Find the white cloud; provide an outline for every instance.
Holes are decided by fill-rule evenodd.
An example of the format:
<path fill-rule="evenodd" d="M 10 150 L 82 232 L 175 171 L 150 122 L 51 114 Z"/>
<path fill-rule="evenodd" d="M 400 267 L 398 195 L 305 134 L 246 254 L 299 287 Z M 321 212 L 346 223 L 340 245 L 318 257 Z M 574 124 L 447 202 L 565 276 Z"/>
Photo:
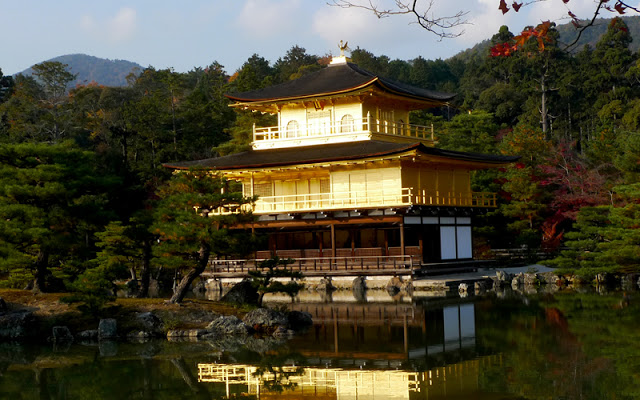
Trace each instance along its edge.
<path fill-rule="evenodd" d="M 300 18 L 296 15 L 300 12 L 301 0 L 247 0 L 236 21 L 239 26 L 246 32 L 257 35 L 261 38 L 272 37 L 289 32 L 293 33 L 300 22 Z"/>
<path fill-rule="evenodd" d="M 80 25 L 82 29 L 96 38 L 111 43 L 118 43 L 126 41 L 132 38 L 135 34 L 137 23 L 137 14 L 135 9 L 128 7 L 122 7 L 113 17 L 98 21 L 90 15 L 85 15 L 81 17 Z"/>
<path fill-rule="evenodd" d="M 110 32 L 110 37 L 112 41 L 120 42 L 132 38 L 136 28 L 136 10 L 128 7 L 124 7 L 117 12 L 116 16 L 107 21 L 107 28 Z"/>

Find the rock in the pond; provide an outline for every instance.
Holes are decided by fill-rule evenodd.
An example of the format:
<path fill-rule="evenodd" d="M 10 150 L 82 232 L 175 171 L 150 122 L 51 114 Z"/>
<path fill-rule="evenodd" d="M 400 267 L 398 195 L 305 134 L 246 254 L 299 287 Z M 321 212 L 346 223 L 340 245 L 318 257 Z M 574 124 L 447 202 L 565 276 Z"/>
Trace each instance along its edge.
<path fill-rule="evenodd" d="M 414 288 L 413 284 L 411 280 L 405 280 L 407 281 L 403 281 L 401 286 L 400 288 L 401 292 L 403 292 L 409 295 L 412 295 L 413 293 Z"/>
<path fill-rule="evenodd" d="M 144 340 L 152 338 L 153 336 L 150 332 L 146 331 L 132 331 L 126 334 L 128 339 L 140 340 Z"/>
<path fill-rule="evenodd" d="M 5 301 L 1 296 L 0 298 L 0 314 L 8 312 L 8 307 Z"/>
<path fill-rule="evenodd" d="M 538 274 L 536 273 L 525 273 L 524 276 L 524 284 L 530 286 L 535 285 L 540 282 L 539 281 Z"/>
<path fill-rule="evenodd" d="M 71 342 L 75 339 L 74 338 L 69 329 L 67 326 L 54 326 L 52 330 L 52 338 L 53 342 Z"/>
<path fill-rule="evenodd" d="M 23 311 L 18 312 L 11 312 L 0 315 L 0 340 L 20 340 L 29 337 L 33 332 L 33 328 L 35 324 L 35 318 L 31 312 Z"/>
<path fill-rule="evenodd" d="M 243 305 L 244 304 L 257 305 L 259 297 L 258 293 L 256 289 L 249 280 L 243 280 L 235 285 L 222 297 L 220 301 L 228 303 Z"/>
<path fill-rule="evenodd" d="M 466 283 L 460 283 L 458 287 L 458 292 L 460 296 L 461 297 L 467 297 L 469 294 L 469 285 Z"/>
<path fill-rule="evenodd" d="M 110 318 L 108 319 L 101 319 L 99 323 L 98 330 L 98 337 L 100 340 L 109 339 L 113 339 L 117 337 L 117 323 L 115 319 Z"/>
<path fill-rule="evenodd" d="M 267 308 L 257 308 L 246 314 L 242 321 L 247 325 L 257 330 L 279 326 L 286 326 L 288 322 L 287 318 L 282 312 Z"/>
<path fill-rule="evenodd" d="M 399 277 L 395 276 L 393 276 L 386 285 L 385 288 L 389 295 L 393 297 L 401 291 L 402 283 L 404 283 L 402 281 Z"/>
<path fill-rule="evenodd" d="M 496 277 L 498 281 L 503 282 L 512 282 L 513 278 L 513 274 L 507 272 L 502 270 L 498 270 L 497 272 L 496 270 Z"/>
<path fill-rule="evenodd" d="M 225 335 L 247 335 L 251 329 L 250 326 L 235 316 L 225 316 L 223 315 L 213 320 L 206 328 L 207 331 L 216 335 L 216 336 Z"/>
<path fill-rule="evenodd" d="M 163 324 L 161 319 L 151 312 L 142 312 L 136 314 L 135 319 L 135 325 L 138 330 L 147 332 L 151 336 L 160 336 L 163 332 Z"/>
<path fill-rule="evenodd" d="M 209 331 L 205 329 L 188 329 L 184 330 L 169 330 L 167 333 L 167 339 L 176 338 L 197 338 L 206 335 Z"/>
<path fill-rule="evenodd" d="M 98 339 L 98 330 L 86 330 L 80 332 L 76 334 L 76 338 L 80 341 L 94 341 Z"/>
<path fill-rule="evenodd" d="M 354 279 L 352 283 L 352 290 L 355 292 L 364 292 L 367 290 L 366 279 L 364 276 L 359 276 Z"/>
<path fill-rule="evenodd" d="M 221 280 L 217 279 L 208 279 L 205 284 L 206 290 L 213 293 L 221 293 L 223 292 L 223 288 Z"/>
<path fill-rule="evenodd" d="M 335 287 L 333 286 L 332 279 L 331 277 L 325 276 L 319 282 L 315 287 L 315 290 L 320 291 L 329 292 L 335 290 Z"/>
<path fill-rule="evenodd" d="M 481 281 L 483 280 L 474 282 L 474 292 L 479 295 L 485 293 L 490 287 L 487 281 Z"/>

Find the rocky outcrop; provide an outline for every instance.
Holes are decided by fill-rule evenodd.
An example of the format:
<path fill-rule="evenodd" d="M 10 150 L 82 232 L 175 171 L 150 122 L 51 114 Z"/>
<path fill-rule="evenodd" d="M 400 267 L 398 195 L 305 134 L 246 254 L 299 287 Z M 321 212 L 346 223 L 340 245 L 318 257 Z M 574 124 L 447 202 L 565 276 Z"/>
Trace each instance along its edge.
<path fill-rule="evenodd" d="M 220 300 L 227 303 L 243 305 L 244 304 L 257 305 L 258 303 L 259 296 L 256 289 L 249 280 L 243 280 L 232 287 Z"/>

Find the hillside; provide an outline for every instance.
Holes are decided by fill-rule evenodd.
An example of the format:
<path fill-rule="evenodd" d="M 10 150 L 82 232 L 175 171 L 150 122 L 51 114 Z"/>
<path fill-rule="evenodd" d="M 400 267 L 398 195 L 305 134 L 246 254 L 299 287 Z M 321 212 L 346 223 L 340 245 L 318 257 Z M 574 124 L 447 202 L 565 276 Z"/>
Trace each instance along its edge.
<path fill-rule="evenodd" d="M 100 58 L 83 54 L 71 54 L 53 58 L 46 61 L 51 61 L 60 62 L 69 66 L 69 71 L 77 75 L 77 79 L 71 83 L 69 87 L 73 87 L 79 84 L 84 84 L 92 82 L 107 86 L 127 86 L 126 77 L 132 72 L 137 73 L 144 68 L 136 63 L 124 60 L 112 60 Z M 31 75 L 33 71 L 29 68 L 21 72 L 23 75 Z"/>

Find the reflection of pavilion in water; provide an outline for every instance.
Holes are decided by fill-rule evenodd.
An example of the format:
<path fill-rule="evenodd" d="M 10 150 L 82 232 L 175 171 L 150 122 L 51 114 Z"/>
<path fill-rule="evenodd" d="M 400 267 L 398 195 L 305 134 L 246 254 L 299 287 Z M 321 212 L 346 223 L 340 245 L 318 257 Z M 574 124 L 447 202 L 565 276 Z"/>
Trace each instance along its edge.
<path fill-rule="evenodd" d="M 233 364 L 198 364 L 200 382 L 225 385 L 227 397 L 233 394 L 250 394 L 262 399 L 275 398 L 300 398 L 372 400 L 383 399 L 427 399 L 468 398 L 478 392 L 480 371 L 484 368 L 501 362 L 501 356 L 489 356 L 435 368 L 422 372 L 395 370 L 354 370 L 338 368 L 306 367 L 301 375 L 289 376 L 287 383 L 294 384 L 293 388 L 287 389 L 281 393 L 268 392 L 265 388 L 265 382 L 275 378 L 271 375 L 256 375 L 256 366 Z M 284 371 L 296 369 L 294 367 L 283 367 Z"/>
<path fill-rule="evenodd" d="M 404 304 L 309 304 L 299 303 L 290 305 L 293 309 L 311 312 L 315 325 L 307 335 L 291 339 L 288 346 L 307 358 L 303 375 L 289 377 L 289 382 L 296 384 L 295 388 L 280 394 L 268 393 L 263 384 L 274 376 L 255 376 L 256 367 L 249 365 L 217 364 L 199 364 L 199 380 L 224 385 L 227 393 L 247 393 L 256 395 L 260 398 L 288 398 L 315 397 L 321 399 L 440 399 L 454 397 L 469 398 L 479 391 L 479 377 L 483 367 L 499 362 L 500 356 L 479 356 L 476 350 L 475 308 L 473 302 L 461 303 L 422 307 Z"/>
<path fill-rule="evenodd" d="M 425 360 L 427 365 L 440 365 L 445 361 L 456 361 L 475 356 L 475 308 L 473 303 L 456 304 L 425 308 L 402 304 L 298 304 L 291 305 L 293 309 L 311 313 L 314 321 L 313 332 L 301 338 L 294 338 L 291 345 L 307 357 L 318 359 L 318 362 L 327 363 L 337 359 L 343 364 L 347 360 L 376 362 L 397 360 L 386 365 L 394 367 L 404 360 Z"/>

